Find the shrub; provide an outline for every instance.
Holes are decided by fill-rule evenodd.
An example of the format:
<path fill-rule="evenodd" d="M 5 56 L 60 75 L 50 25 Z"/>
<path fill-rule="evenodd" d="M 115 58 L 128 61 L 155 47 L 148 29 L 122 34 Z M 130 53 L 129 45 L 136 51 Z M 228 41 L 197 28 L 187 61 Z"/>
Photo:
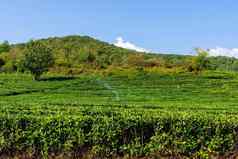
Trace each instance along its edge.
<path fill-rule="evenodd" d="M 147 67 L 159 67 L 164 65 L 164 61 L 162 59 L 156 58 L 153 58 L 149 59 L 144 62 L 144 66 Z"/>
<path fill-rule="evenodd" d="M 17 65 L 14 63 L 10 61 L 6 63 L 1 67 L 1 70 L 4 72 L 13 73 L 11 72 L 16 72 L 17 70 Z"/>

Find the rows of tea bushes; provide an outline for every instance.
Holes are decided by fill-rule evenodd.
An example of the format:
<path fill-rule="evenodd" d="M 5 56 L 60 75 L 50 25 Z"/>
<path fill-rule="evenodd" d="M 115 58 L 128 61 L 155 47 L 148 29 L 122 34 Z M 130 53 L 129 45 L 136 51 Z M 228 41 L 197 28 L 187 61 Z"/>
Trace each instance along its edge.
<path fill-rule="evenodd" d="M 0 154 L 3 156 L 12 156 L 23 153 L 32 157 L 45 157 L 61 155 L 74 158 L 78 158 L 86 155 L 90 155 L 103 158 L 120 157 L 126 156 L 130 157 L 157 156 L 177 156 L 207 158 L 210 156 L 228 156 L 236 151 L 238 142 L 237 134 L 238 130 L 238 117 L 231 115 L 219 115 L 200 113 L 191 113 L 181 112 L 175 113 L 164 111 L 136 111 L 124 109 L 119 111 L 110 111 L 96 110 L 91 109 L 74 115 L 57 114 L 44 116 L 36 115 L 29 113 L 25 115 L 21 114 L 5 114 L 3 112 L 0 116 Z"/>
<path fill-rule="evenodd" d="M 69 109 L 70 113 L 78 112 L 78 107 L 89 107 L 97 105 L 104 108 L 113 105 L 113 108 L 118 107 L 142 108 L 165 109 L 171 111 L 200 111 L 224 113 L 238 113 L 238 109 L 237 105 L 238 101 L 238 83 L 237 74 L 221 72 L 207 72 L 199 76 L 195 76 L 190 74 L 150 74 L 138 75 L 131 79 L 127 77 L 122 77 L 114 76 L 110 77 L 92 76 L 81 76 L 73 78 L 69 78 L 60 76 L 56 77 L 52 75 L 45 76 L 45 80 L 39 81 L 32 81 L 31 76 L 24 74 L 0 74 L 0 111 L 5 110 L 13 111 L 17 114 L 26 114 L 25 110 L 33 109 L 33 113 L 35 114 L 34 106 L 41 107 L 50 107 L 50 109 L 46 108 L 42 109 L 40 113 L 44 114 L 55 113 L 61 112 L 61 109 Z"/>

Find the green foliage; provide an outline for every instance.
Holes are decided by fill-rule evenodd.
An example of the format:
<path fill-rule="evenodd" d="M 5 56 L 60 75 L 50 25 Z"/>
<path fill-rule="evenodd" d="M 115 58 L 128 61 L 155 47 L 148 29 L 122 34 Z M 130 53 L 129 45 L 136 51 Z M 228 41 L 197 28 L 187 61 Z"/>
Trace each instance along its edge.
<path fill-rule="evenodd" d="M 1 67 L 1 71 L 4 72 L 11 72 L 12 73 L 17 71 L 17 67 L 16 63 L 12 62 L 6 62 L 8 63 L 3 63 L 5 64 Z"/>
<path fill-rule="evenodd" d="M 48 158 L 60 155 L 64 158 L 81 158 L 85 155 L 90 154 L 91 158 L 136 157 L 153 157 L 157 158 L 168 157 L 209 158 L 215 157 L 226 158 L 236 149 L 238 143 L 237 134 L 238 126 L 237 109 L 238 83 L 237 73 L 224 71 L 237 71 L 237 60 L 233 58 L 217 57 L 208 57 L 206 51 L 198 50 L 198 56 L 159 55 L 139 53 L 117 47 L 88 37 L 69 36 L 61 38 L 50 38 L 12 46 L 9 51 L 1 53 L 0 62 L 1 71 L 12 72 L 30 70 L 37 80 L 41 74 L 46 71 L 69 75 L 66 77 L 48 73 L 40 82 L 32 81 L 28 74 L 0 74 L 0 153 L 7 155 L 16 155 L 24 153 L 34 157 Z M 187 65 L 189 70 L 200 74 L 200 77 L 186 71 Z M 81 73 L 85 75 L 77 76 L 70 76 Z M 211 69 L 223 71 L 207 71 Z"/>
<path fill-rule="evenodd" d="M 90 75 L 71 78 L 62 76 L 49 75 L 40 81 L 32 81 L 30 75 L 24 74 L 0 74 L 0 150 L 5 153 L 11 150 L 12 154 L 26 152 L 34 156 L 42 156 L 49 157 L 54 154 L 69 155 L 64 158 L 80 155 L 74 158 L 81 158 L 80 154 L 89 154 L 97 158 L 109 158 L 121 156 L 135 157 L 154 156 L 158 158 L 178 156 L 192 158 L 210 158 L 215 155 L 223 159 L 233 151 L 238 142 L 237 136 L 238 124 L 237 114 L 238 110 L 235 106 L 238 101 L 238 79 L 236 73 L 214 72 L 204 72 L 199 76 L 187 73 L 156 73 L 150 72 L 142 73 L 134 70 L 116 70 L 109 76 Z M 127 74 L 135 76 L 129 78 Z"/>
<path fill-rule="evenodd" d="M 167 69 L 176 69 L 178 68 L 188 72 L 202 73 L 200 71 L 207 70 L 232 71 L 237 71 L 237 66 L 238 60 L 234 58 L 222 57 L 207 57 L 205 50 L 199 49 L 197 50 L 198 54 L 197 56 L 174 55 L 168 54 L 137 53 L 138 52 L 121 48 L 115 46 L 92 38 L 87 36 L 66 36 L 64 37 L 55 37 L 44 39 L 37 40 L 52 51 L 52 55 L 55 59 L 55 63 L 50 67 L 49 72 L 57 72 L 61 73 L 70 72 L 69 69 L 73 70 L 74 74 L 88 73 L 90 69 L 91 70 L 103 71 L 111 66 L 121 68 L 128 67 L 134 67 L 138 69 L 142 70 L 146 68 L 154 68 L 152 67 Z M 8 52 L 2 52 L 0 56 L 5 62 L 7 64 L 6 68 L 9 68 L 10 64 L 14 64 L 15 69 L 8 69 L 2 70 L 6 72 L 12 70 L 21 71 L 25 71 L 22 68 L 22 63 L 18 61 L 23 57 L 29 43 L 23 43 L 25 44 L 8 45 L 7 49 L 3 49 Z M 87 69 L 81 69 L 83 65 Z"/>
<path fill-rule="evenodd" d="M 236 58 L 224 57 L 214 57 L 209 59 L 210 61 L 210 66 L 213 70 L 228 71 L 236 71 L 236 72 L 238 71 L 237 67 L 238 63 L 238 60 Z"/>
<path fill-rule="evenodd" d="M 39 42 L 32 41 L 27 45 L 26 50 L 25 56 L 23 59 L 22 63 L 23 68 L 29 70 L 33 75 L 35 80 L 39 80 L 40 75 L 44 72 L 46 72 L 49 68 L 51 66 L 54 64 L 54 60 L 51 49 L 47 48 L 43 43 Z"/>
<path fill-rule="evenodd" d="M 143 67 L 145 60 L 144 55 L 142 54 L 131 54 L 130 56 L 129 54 L 127 61 L 128 65 L 133 66 L 139 67 Z"/>
<path fill-rule="evenodd" d="M 198 48 L 197 50 L 196 48 L 197 54 L 197 56 L 193 57 L 192 60 L 191 64 L 189 65 L 188 70 L 191 72 L 199 73 L 204 70 L 208 69 L 209 65 L 208 53 L 207 52 L 203 50 Z"/>
<path fill-rule="evenodd" d="M 19 50 L 21 49 L 15 48 L 11 48 L 9 52 L 4 52 L 0 54 L 0 58 L 4 61 L 4 65 L 2 67 L 1 71 L 4 72 L 14 72 L 18 71 L 21 63 L 22 57 L 24 55 L 20 54 L 19 55 Z"/>
<path fill-rule="evenodd" d="M 122 109 L 112 112 L 106 109 L 98 110 L 94 108 L 88 109 L 80 107 L 81 111 L 73 115 L 66 115 L 64 111 L 60 113 L 59 111 L 53 112 L 47 116 L 42 115 L 38 117 L 33 114 L 43 111 L 37 107 L 31 111 L 27 111 L 28 107 L 21 107 L 27 115 L 20 114 L 15 116 L 8 116 L 2 113 L 0 119 L 1 122 L 0 127 L 1 131 L 0 150 L 13 150 L 12 154 L 19 152 L 29 152 L 36 156 L 48 157 L 53 154 L 62 153 L 70 155 L 74 155 L 86 148 L 84 155 L 91 152 L 95 157 L 108 158 L 115 156 L 128 156 L 132 157 L 141 156 L 183 156 L 205 157 L 211 155 L 223 155 L 228 152 L 231 152 L 237 143 L 236 134 L 233 130 L 238 128 L 237 122 L 237 118 L 233 117 L 228 119 L 224 116 L 207 115 L 203 117 L 198 114 L 190 113 L 179 113 L 179 116 L 172 112 L 146 111 L 122 110 Z M 53 109 L 48 107 L 46 109 Z"/>
<path fill-rule="evenodd" d="M 10 48 L 10 45 L 8 41 L 4 41 L 4 42 L 0 44 L 0 54 L 4 52 L 9 52 Z"/>

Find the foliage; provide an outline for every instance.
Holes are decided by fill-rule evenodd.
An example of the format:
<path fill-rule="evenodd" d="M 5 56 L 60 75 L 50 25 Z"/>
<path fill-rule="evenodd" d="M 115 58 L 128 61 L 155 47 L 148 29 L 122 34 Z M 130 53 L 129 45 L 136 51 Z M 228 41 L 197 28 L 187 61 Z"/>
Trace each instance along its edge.
<path fill-rule="evenodd" d="M 173 69 L 181 68 L 185 71 L 199 73 L 204 70 L 234 71 L 237 71 L 237 67 L 238 60 L 234 58 L 222 57 L 208 57 L 205 52 L 207 52 L 201 49 L 197 49 L 198 55 L 196 56 L 180 55 L 164 54 L 142 53 L 117 47 L 111 44 L 103 42 L 93 38 L 86 36 L 67 36 L 63 37 L 53 37 L 45 39 L 35 40 L 41 43 L 52 51 L 51 53 L 55 60 L 55 63 L 50 67 L 49 71 L 58 72 L 65 73 L 63 72 L 68 72 L 69 69 L 72 69 L 75 74 L 80 73 L 86 73 L 89 71 L 97 69 L 97 71 L 105 71 L 103 70 L 112 67 L 110 66 L 121 68 L 128 67 L 134 67 L 140 69 L 156 67 L 156 68 Z M 1 70 L 5 72 L 14 70 L 19 71 L 25 71 L 22 69 L 22 65 L 19 61 L 24 55 L 26 48 L 29 43 L 21 44 L 9 45 L 10 49 L 0 54 L 0 58 L 4 60 L 6 65 L 2 67 L 9 68 L 7 69 Z M 88 69 L 82 69 L 82 65 L 83 66 Z"/>
<path fill-rule="evenodd" d="M 63 111 L 61 115 L 59 111 L 53 112 L 47 116 L 43 115 L 37 117 L 36 114 L 43 110 L 37 108 L 27 112 L 28 107 L 21 107 L 27 115 L 20 114 L 13 116 L 7 116 L 2 113 L 0 117 L 1 140 L 0 149 L 4 151 L 13 150 L 12 154 L 19 152 L 30 152 L 32 156 L 40 156 L 47 157 L 53 154 L 62 153 L 74 156 L 79 152 L 86 148 L 84 154 L 91 153 L 95 156 L 103 158 L 110 158 L 113 156 L 149 156 L 153 155 L 162 156 L 194 156 L 200 157 L 202 152 L 208 155 L 223 155 L 228 152 L 232 151 L 237 143 L 236 134 L 233 130 L 238 128 L 236 116 L 231 117 L 208 115 L 204 117 L 199 114 L 189 113 L 179 113 L 179 116 L 172 112 L 144 111 L 122 110 L 122 109 L 112 112 L 106 109 L 98 110 L 94 108 L 88 109 L 80 107 L 82 112 L 78 112 L 78 114 L 70 115 Z M 53 109 L 48 107 L 46 109 Z"/>
<path fill-rule="evenodd" d="M 2 52 L 0 56 L 0 66 L 2 72 L 19 72 L 15 74 L 0 74 L 0 158 L 24 153 L 24 157 L 34 158 L 38 157 L 47 158 L 60 156 L 64 158 L 81 158 L 85 155 L 92 155 L 91 158 L 146 157 L 162 158 L 167 157 L 210 158 L 216 157 L 229 158 L 238 145 L 237 133 L 238 127 L 237 109 L 238 83 L 237 73 L 228 71 L 237 71 L 237 59 L 224 57 L 208 57 L 206 51 L 198 49 L 198 56 L 188 56 L 153 54 L 143 54 L 116 47 L 89 37 L 73 36 L 43 39 L 23 44 L 11 45 L 10 50 Z M 32 81 L 28 74 L 20 74 L 29 69 L 37 80 L 43 72 L 47 72 L 46 76 L 40 81 Z M 200 76 L 196 76 L 191 72 L 200 73 Z M 79 74 L 82 76 L 71 76 Z"/>
<path fill-rule="evenodd" d="M 5 66 L 5 62 L 1 57 L 0 59 L 0 69 L 4 64 Z"/>
<path fill-rule="evenodd" d="M 8 41 L 4 41 L 4 42 L 0 44 L 0 54 L 4 52 L 9 52 L 10 48 L 10 45 Z"/>
<path fill-rule="evenodd" d="M 20 67 L 21 68 L 23 68 L 19 66 L 21 66 L 21 61 L 23 57 L 23 54 L 19 54 L 19 51 L 22 49 L 17 48 L 13 48 L 8 52 L 2 52 L 4 53 L 0 54 L 0 58 L 4 61 L 4 65 L 2 67 L 1 71 L 6 72 L 12 72 L 21 71 Z"/>
<path fill-rule="evenodd" d="M 144 57 L 144 55 L 142 54 L 132 54 L 128 56 L 127 63 L 132 66 L 141 67 L 144 65 L 144 60 L 145 62 Z"/>
<path fill-rule="evenodd" d="M 202 49 L 198 48 L 196 49 L 197 53 L 197 56 L 193 57 L 192 60 L 191 64 L 189 65 L 188 70 L 192 72 L 199 73 L 204 70 L 208 69 L 209 65 L 208 53 Z"/>
<path fill-rule="evenodd" d="M 54 64 L 54 58 L 53 58 L 51 49 L 47 48 L 43 43 L 33 41 L 29 43 L 26 48 L 26 52 L 22 62 L 23 67 L 28 70 L 33 74 L 35 80 L 39 80 L 40 75 L 44 72 L 48 70 L 48 68 Z"/>
<path fill-rule="evenodd" d="M 128 69 L 115 71 L 109 76 L 103 76 L 92 74 L 90 76 L 70 77 L 59 76 L 48 74 L 40 81 L 32 81 L 29 74 L 0 74 L 0 152 L 15 154 L 26 152 L 33 156 L 43 156 L 48 157 L 59 154 L 66 155 L 65 158 L 74 156 L 81 157 L 88 154 L 92 155 L 96 158 L 109 158 L 121 156 L 135 157 L 152 156 L 159 158 L 166 156 L 178 156 L 192 158 L 211 158 L 215 156 L 222 158 L 229 158 L 238 143 L 237 137 L 238 121 L 237 115 L 238 110 L 235 106 L 238 101 L 238 82 L 237 73 L 215 72 L 202 72 L 200 76 L 195 76 L 190 73 L 165 73 L 169 71 L 159 73 L 152 71 L 146 71 L 142 73 L 131 68 L 129 73 Z M 134 75 L 128 79 L 128 74 Z"/>

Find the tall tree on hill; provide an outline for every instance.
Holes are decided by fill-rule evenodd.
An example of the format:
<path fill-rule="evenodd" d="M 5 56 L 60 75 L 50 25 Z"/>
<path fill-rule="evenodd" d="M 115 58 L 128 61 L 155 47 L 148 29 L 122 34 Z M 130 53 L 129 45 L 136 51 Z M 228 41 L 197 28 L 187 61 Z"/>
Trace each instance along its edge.
<path fill-rule="evenodd" d="M 34 77 L 34 80 L 39 80 L 41 75 L 46 71 L 54 64 L 54 60 L 53 56 L 52 51 L 41 42 L 32 41 L 27 44 L 25 54 L 23 60 L 23 67 L 31 72 L 31 73 Z"/>

